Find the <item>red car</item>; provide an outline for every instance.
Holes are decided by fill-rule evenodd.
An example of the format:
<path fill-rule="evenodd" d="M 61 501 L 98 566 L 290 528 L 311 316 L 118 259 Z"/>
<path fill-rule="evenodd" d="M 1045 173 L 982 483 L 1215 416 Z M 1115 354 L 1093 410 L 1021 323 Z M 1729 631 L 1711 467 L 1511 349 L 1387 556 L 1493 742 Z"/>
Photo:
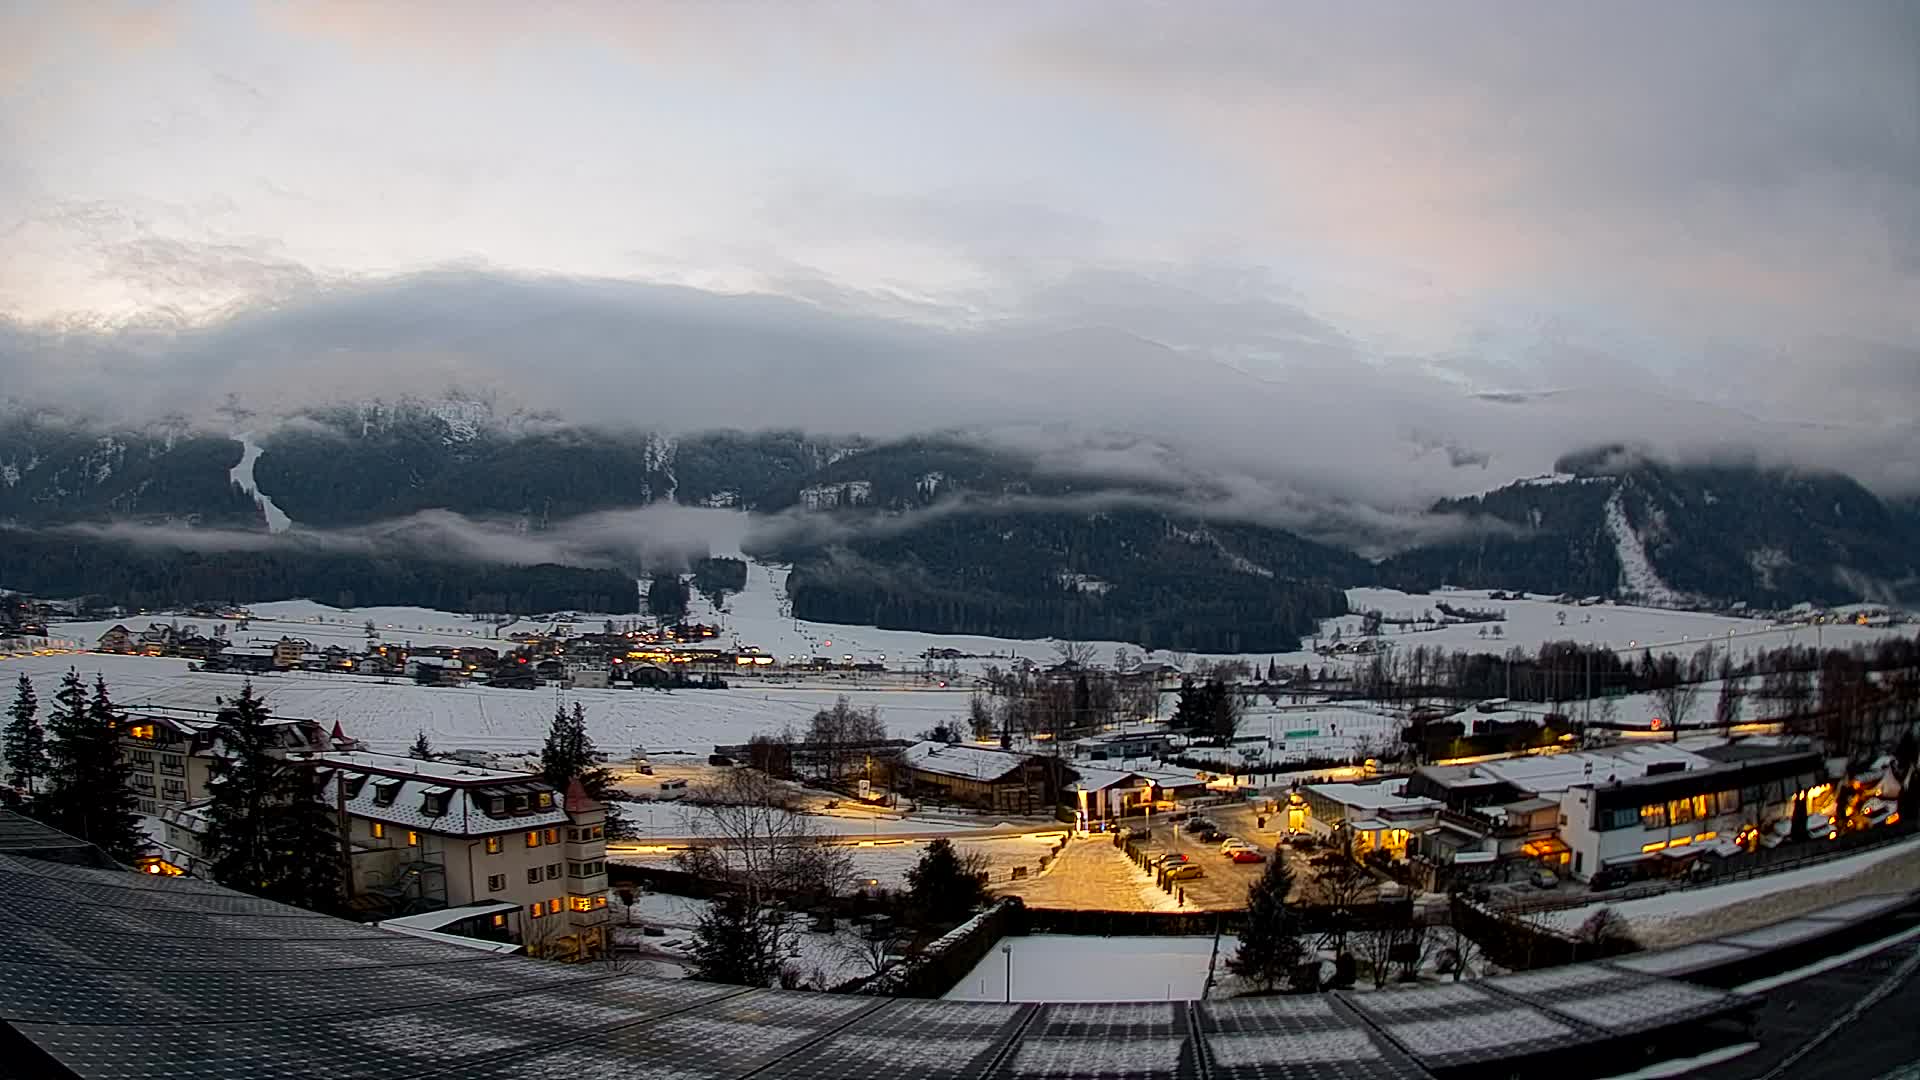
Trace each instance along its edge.
<path fill-rule="evenodd" d="M 1231 852 L 1229 858 L 1236 863 L 1257 863 L 1266 861 L 1267 855 L 1257 850 L 1249 848 L 1241 848 Z"/>

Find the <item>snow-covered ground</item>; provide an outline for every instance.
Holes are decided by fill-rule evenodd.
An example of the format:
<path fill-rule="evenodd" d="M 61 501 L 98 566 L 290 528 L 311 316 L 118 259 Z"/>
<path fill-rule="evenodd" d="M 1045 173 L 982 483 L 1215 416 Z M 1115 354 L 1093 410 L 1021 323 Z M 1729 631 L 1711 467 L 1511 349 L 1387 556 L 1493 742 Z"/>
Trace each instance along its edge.
<path fill-rule="evenodd" d="M 1889 865 L 1909 864 L 1920 856 L 1920 837 L 1818 864 L 1722 885 L 1682 890 L 1608 905 L 1603 898 L 1585 906 L 1540 913 L 1532 918 L 1552 928 L 1570 932 L 1577 929 L 1598 907 L 1609 906 L 1622 917 L 1643 944 L 1665 946 L 1745 929 L 1750 921 L 1718 923 L 1714 916 L 1758 915 L 1762 923 L 1803 913 L 1798 911 L 1779 912 L 1768 902 L 1799 889 L 1817 890 L 1811 911 L 1822 902 L 1839 902 L 1861 892 L 1847 887 L 1850 878 L 1875 883 L 1863 891 L 1898 891 L 1881 888 L 1878 878 Z M 1910 880 L 1899 887 L 1909 889 Z"/>
<path fill-rule="evenodd" d="M 477 686 L 449 688 L 420 686 L 405 678 L 381 679 L 346 674 L 290 673 L 251 677 L 275 715 L 340 724 L 345 733 L 383 751 L 402 752 L 418 730 L 424 730 L 437 748 L 516 752 L 539 748 L 557 705 L 581 702 L 595 744 L 615 757 L 627 757 L 637 747 L 652 752 L 678 748 L 704 754 L 715 745 L 745 743 L 753 734 L 777 732 L 787 724 L 803 730 L 813 714 L 843 694 L 858 708 L 876 707 L 892 737 L 912 738 L 935 724 L 965 716 L 968 694 L 958 690 L 872 690 L 785 686 L 665 692 L 641 690 L 515 690 Z M 0 674 L 27 673 L 47 697 L 70 665 L 89 679 L 96 672 L 103 674 L 120 705 L 214 709 L 218 698 L 235 696 L 245 680 L 239 675 L 187 671 L 187 660 L 93 654 L 24 657 L 0 662 Z"/>
<path fill-rule="evenodd" d="M 637 894 L 631 912 L 615 896 L 610 903 L 616 941 L 677 957 L 682 964 L 690 962 L 692 930 L 708 908 L 708 901 L 659 893 Z M 856 927 L 845 923 L 832 932 L 814 932 L 802 918 L 795 916 L 790 923 L 787 962 L 806 984 L 825 989 L 872 971 Z M 663 936 L 649 937 L 637 933 L 637 926 L 655 925 L 667 930 Z M 660 962 L 658 974 L 686 976 L 685 968 Z"/>
<path fill-rule="evenodd" d="M 966 713 L 965 678 L 947 688 L 879 689 L 856 678 L 763 683 L 744 680 L 728 691 L 515 691 L 482 687 L 432 688 L 355 676 L 288 674 L 256 679 L 277 714 L 340 723 L 348 733 L 384 750 L 400 750 L 422 729 L 442 749 L 527 750 L 542 739 L 557 698 L 583 703 L 591 733 L 602 749 L 621 757 L 636 748 L 707 750 L 792 724 L 798 729 L 842 692 L 857 706 L 878 708 L 891 736 L 910 737 Z M 1355 612 L 1378 608 L 1389 616 L 1420 617 L 1440 601 L 1505 611 L 1506 620 L 1384 635 L 1394 646 L 1473 651 L 1535 650 L 1544 641 L 1567 639 L 1602 643 L 1632 654 L 1644 649 L 1690 655 L 1708 641 L 1742 655 L 1787 644 L 1841 647 L 1911 632 L 1911 627 L 1876 628 L 1852 625 L 1776 627 L 1764 621 L 1650 608 L 1562 605 L 1543 600 L 1491 600 L 1483 590 L 1414 595 L 1391 590 L 1354 589 L 1348 595 Z M 950 648 L 981 657 L 955 663 L 963 673 L 1021 656 L 1044 663 L 1058 658 L 1053 643 L 885 630 L 795 621 L 785 600 L 786 568 L 750 562 L 746 587 L 716 613 L 696 596 L 693 617 L 726 625 L 724 644 L 754 645 L 781 657 L 829 655 L 915 668 L 927 648 Z M 398 606 L 344 610 L 305 600 L 260 603 L 246 631 L 231 631 L 235 644 L 267 644 L 284 635 L 360 649 L 370 620 L 385 641 L 506 646 L 505 634 L 546 625 L 527 621 L 496 627 L 461 614 Z M 206 709 L 239 689 L 235 676 L 188 672 L 183 660 L 87 655 L 0 660 L 51 685 L 70 663 L 87 673 L 103 672 L 122 703 Z M 1359 737 L 1391 737 L 1387 720 L 1352 710 L 1321 710 L 1310 718 L 1267 705 L 1251 713 L 1245 733 L 1270 735 L 1278 759 L 1350 752 Z M 91 645 L 114 621 L 57 623 L 53 634 Z M 1308 652 L 1241 657 L 1263 667 L 1270 659 L 1289 669 L 1330 663 Z M 1327 621 L 1321 637 L 1358 635 L 1358 615 Z M 1620 719 L 1656 715 L 1649 700 L 1622 699 Z M 583 631 L 598 628 L 608 615 L 578 613 L 573 624 Z M 1701 693 L 1694 719 L 1712 716 L 1714 695 Z M 1118 642 L 1093 643 L 1101 662 L 1109 661 Z M 118 620 L 137 632 L 160 616 Z M 1285 731 L 1311 729 L 1322 734 L 1285 740 Z"/>
<path fill-rule="evenodd" d="M 1381 636 L 1398 649 L 1423 645 L 1453 651 L 1502 653 L 1515 646 L 1532 653 L 1543 643 L 1562 640 L 1596 643 L 1636 657 L 1642 650 L 1690 657 L 1709 641 L 1721 650 L 1732 649 L 1736 661 L 1754 653 L 1790 645 L 1836 648 L 1914 634 L 1913 626 L 1873 627 L 1855 625 L 1777 626 L 1767 620 L 1658 608 L 1605 604 L 1583 607 L 1539 599 L 1493 600 L 1482 590 L 1411 594 L 1385 589 L 1348 589 L 1349 603 L 1356 613 L 1376 608 L 1389 617 L 1419 617 L 1440 602 L 1482 610 L 1499 609 L 1507 619 L 1494 623 L 1459 623 L 1425 631 L 1387 625 Z M 1322 642 L 1337 625 L 1346 639 L 1358 636 L 1361 620 L 1358 614 L 1327 622 Z"/>
<path fill-rule="evenodd" d="M 1621 493 L 1617 488 L 1606 505 L 1606 528 L 1613 542 L 1617 560 L 1621 568 L 1621 579 L 1618 586 L 1618 592 L 1655 604 L 1677 603 L 1683 598 L 1661 580 L 1647 555 L 1643 541 L 1628 518 Z"/>
<path fill-rule="evenodd" d="M 948 1000 L 1088 1002 L 1161 1001 L 1201 998 L 1214 949 L 1213 937 L 1094 937 L 1037 935 L 1005 938 L 944 996 Z M 1237 947 L 1234 937 L 1220 938 L 1221 962 Z M 1012 973 L 1010 996 L 1008 986 L 1008 958 L 1001 948 L 1010 948 Z"/>

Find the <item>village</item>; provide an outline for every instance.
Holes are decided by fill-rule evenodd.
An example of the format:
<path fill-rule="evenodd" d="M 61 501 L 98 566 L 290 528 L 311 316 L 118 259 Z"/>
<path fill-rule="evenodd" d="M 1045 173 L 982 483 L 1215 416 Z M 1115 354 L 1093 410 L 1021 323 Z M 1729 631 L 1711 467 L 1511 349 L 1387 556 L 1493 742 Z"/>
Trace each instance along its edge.
<path fill-rule="evenodd" d="M 215 782 L 233 752 L 235 696 L 259 691 L 272 706 L 261 751 L 311 776 L 337 829 L 344 914 L 387 933 L 570 964 L 616 964 L 657 979 L 744 978 L 815 991 L 1000 1001 L 1235 996 L 1257 985 L 1226 962 L 1257 925 L 1261 891 L 1282 880 L 1302 947 L 1275 977 L 1293 992 L 1355 995 L 1512 978 L 1510 973 L 1732 941 L 1786 919 L 1920 885 L 1913 833 L 1909 642 L 1847 613 L 1786 628 L 1749 619 L 1705 640 L 1756 639 L 1740 670 L 1675 660 L 1697 646 L 1674 634 L 1653 662 L 1611 665 L 1581 653 L 1452 665 L 1454 688 L 1439 684 L 1417 617 L 1341 621 L 1300 655 L 1201 659 L 1061 643 L 949 643 L 822 626 L 797 637 L 747 596 L 731 610 L 668 623 L 556 618 L 483 635 L 424 613 L 313 622 L 248 609 L 63 624 L 13 661 L 47 679 L 70 668 L 122 683 L 118 747 L 145 844 L 133 867 L 155 879 L 217 879 Z M 1768 635 L 1807 633 L 1856 641 L 1865 681 L 1798 696 L 1790 678 L 1760 675 Z M 704 945 L 734 888 L 765 874 L 771 965 L 740 976 L 719 969 Z M 604 741 L 569 775 L 553 775 L 541 744 L 575 731 L 587 745 L 633 708 L 662 715 L 661 735 Z M 1498 610 L 1559 630 L 1548 600 L 1448 597 L 1454 635 L 1477 624 L 1456 614 Z M 798 878 L 755 852 L 817 850 Z M 440 700 L 476 710 L 482 726 L 427 706 Z M 935 906 L 928 889 L 972 898 Z"/>

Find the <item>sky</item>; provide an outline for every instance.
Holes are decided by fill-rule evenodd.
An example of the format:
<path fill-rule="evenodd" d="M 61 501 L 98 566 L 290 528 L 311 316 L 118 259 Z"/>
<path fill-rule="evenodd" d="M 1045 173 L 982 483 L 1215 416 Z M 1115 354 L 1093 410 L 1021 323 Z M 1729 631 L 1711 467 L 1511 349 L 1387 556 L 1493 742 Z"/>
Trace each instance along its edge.
<path fill-rule="evenodd" d="M 1217 2 L 899 3 L 288 3 L 0 0 L 0 395 L 130 414 L 198 410 L 230 393 L 272 410 L 313 399 L 471 388 L 596 423 L 816 427 L 884 433 L 949 423 L 1120 431 L 1399 500 L 1494 486 L 1584 442 L 1636 438 L 1679 453 L 1727 448 L 1848 469 L 1883 491 L 1920 491 L 1920 10 L 1902 0 L 1327 5 Z"/>

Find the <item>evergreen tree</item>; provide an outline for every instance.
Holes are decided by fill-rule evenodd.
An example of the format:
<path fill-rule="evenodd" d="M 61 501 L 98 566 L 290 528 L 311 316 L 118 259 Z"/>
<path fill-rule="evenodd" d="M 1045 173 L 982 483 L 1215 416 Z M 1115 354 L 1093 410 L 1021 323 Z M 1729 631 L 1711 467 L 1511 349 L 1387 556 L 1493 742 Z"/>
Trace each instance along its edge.
<path fill-rule="evenodd" d="M 961 921 L 985 900 L 984 858 L 977 854 L 962 855 L 948 839 L 940 838 L 931 842 L 919 860 L 906 874 L 911 905 L 931 923 L 943 925 Z"/>
<path fill-rule="evenodd" d="M 249 680 L 238 697 L 219 711 L 220 737 L 225 754 L 213 760 L 209 785 L 210 800 L 206 813 L 208 825 L 201 843 L 216 882 L 262 896 L 274 881 L 269 809 L 283 788 L 279 775 L 283 763 L 272 751 L 265 704 L 254 693 Z"/>
<path fill-rule="evenodd" d="M 48 765 L 44 732 L 38 720 L 38 702 L 33 685 L 24 672 L 18 678 L 16 699 L 9 710 L 10 719 L 4 732 L 4 761 L 15 785 L 26 789 L 30 798 L 36 793 L 38 783 L 47 777 Z"/>
<path fill-rule="evenodd" d="M 1294 879 L 1285 860 L 1276 853 L 1263 874 L 1249 889 L 1246 923 L 1240 935 L 1238 948 L 1226 963 L 1230 972 L 1267 990 L 1288 979 L 1304 955 L 1298 913 L 1287 903 Z"/>
<path fill-rule="evenodd" d="M 36 810 L 49 824 L 100 847 L 119 862 L 134 862 L 146 842 L 140 831 L 136 797 L 131 787 L 130 770 L 118 744 L 120 717 L 115 714 L 104 680 L 97 677 L 93 699 L 89 702 L 78 672 L 70 668 L 56 697 L 56 709 L 50 714 L 47 734 L 48 784 L 46 793 L 36 801 Z"/>
<path fill-rule="evenodd" d="M 415 759 L 424 760 L 431 760 L 435 754 L 424 730 L 417 730 L 416 738 L 408 751 L 408 756 Z"/>
<path fill-rule="evenodd" d="M 564 793 L 573 779 L 579 778 L 588 794 L 597 800 L 603 800 L 612 782 L 611 774 L 599 766 L 598 752 L 586 729 L 583 707 L 576 701 L 570 711 L 557 707 L 553 722 L 541 753 L 541 777 L 557 791 Z"/>
<path fill-rule="evenodd" d="M 226 754 L 214 760 L 203 848 L 211 861 L 213 878 L 224 885 L 281 902 L 323 911 L 339 906 L 341 877 L 337 821 L 324 800 L 324 786 L 315 770 L 279 755 L 265 703 L 256 696 L 249 681 L 238 697 L 219 711 L 220 734 Z"/>
<path fill-rule="evenodd" d="M 716 898 L 697 922 L 692 935 L 693 977 L 709 982 L 764 987 L 771 985 L 780 974 L 780 959 L 767 948 L 768 934 L 763 932 L 761 921 L 766 918 L 781 918 L 785 915 L 776 908 L 756 908 L 736 892 Z"/>

